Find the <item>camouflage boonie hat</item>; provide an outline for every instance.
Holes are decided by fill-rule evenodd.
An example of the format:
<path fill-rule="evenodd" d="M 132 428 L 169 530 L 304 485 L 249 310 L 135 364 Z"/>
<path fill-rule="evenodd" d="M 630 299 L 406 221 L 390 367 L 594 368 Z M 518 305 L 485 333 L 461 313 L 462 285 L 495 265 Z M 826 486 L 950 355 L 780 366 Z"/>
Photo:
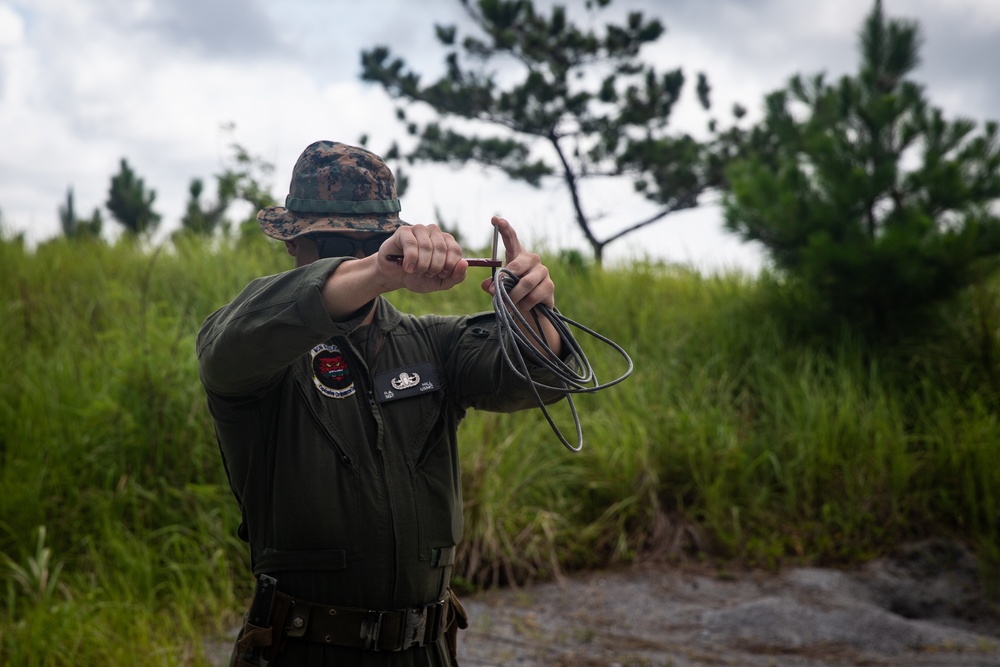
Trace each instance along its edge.
<path fill-rule="evenodd" d="M 266 207 L 257 214 L 258 225 L 265 234 L 278 240 L 288 240 L 303 234 L 344 231 L 393 232 L 398 226 L 410 224 L 399 220 L 400 204 L 396 194 L 394 177 L 390 169 L 380 157 L 364 149 L 336 142 L 318 141 L 306 148 L 295 163 L 285 206 Z"/>

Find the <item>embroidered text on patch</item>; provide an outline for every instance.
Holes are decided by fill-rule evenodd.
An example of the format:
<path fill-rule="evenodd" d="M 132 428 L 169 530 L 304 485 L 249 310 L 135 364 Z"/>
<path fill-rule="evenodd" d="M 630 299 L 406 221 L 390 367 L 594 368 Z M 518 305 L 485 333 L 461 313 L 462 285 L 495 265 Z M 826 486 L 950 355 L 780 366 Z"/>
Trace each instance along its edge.
<path fill-rule="evenodd" d="M 313 348 L 311 352 L 312 367 L 314 384 L 319 392 L 330 398 L 346 398 L 356 393 L 352 375 L 345 359 L 338 347 L 334 345 L 320 344 Z"/>

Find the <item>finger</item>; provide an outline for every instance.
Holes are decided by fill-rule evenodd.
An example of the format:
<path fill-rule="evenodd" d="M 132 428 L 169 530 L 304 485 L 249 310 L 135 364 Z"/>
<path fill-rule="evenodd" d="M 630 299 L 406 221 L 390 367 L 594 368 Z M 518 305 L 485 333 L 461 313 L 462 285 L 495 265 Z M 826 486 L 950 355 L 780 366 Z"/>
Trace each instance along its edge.
<path fill-rule="evenodd" d="M 468 263 L 463 259 L 459 258 L 451 270 L 447 275 L 441 277 L 442 283 L 442 289 L 449 289 L 464 281 L 467 275 Z"/>
<path fill-rule="evenodd" d="M 520 277 L 518 282 L 510 292 L 511 299 L 520 310 L 527 311 L 539 304 L 543 304 L 551 308 L 554 304 L 554 284 L 545 265 L 538 264 L 533 270 Z"/>
<path fill-rule="evenodd" d="M 468 263 L 462 257 L 463 252 L 461 247 L 451 234 L 446 234 L 446 245 L 444 267 L 438 275 L 443 279 L 447 279 L 460 269 L 463 273 L 468 267 Z"/>
<path fill-rule="evenodd" d="M 423 274 L 429 273 L 434 257 L 434 241 L 432 237 L 437 229 L 436 225 L 418 225 L 411 226 L 414 243 L 414 249 L 412 255 L 406 254 L 404 258 L 404 266 L 408 273 Z"/>
<path fill-rule="evenodd" d="M 461 258 L 462 250 L 451 235 L 435 227 L 429 230 L 429 238 L 430 246 L 429 263 L 425 273 L 429 275 L 446 278 L 454 268 L 455 263 Z"/>
<path fill-rule="evenodd" d="M 522 246 L 514 229 L 506 219 L 498 216 L 493 216 L 491 222 L 498 230 L 503 241 L 505 250 L 506 263 L 510 263 L 515 258 L 525 250 Z"/>
<path fill-rule="evenodd" d="M 435 225 L 427 225 L 415 230 L 414 235 L 417 242 L 418 255 L 413 266 L 413 273 L 440 278 L 446 278 L 454 271 L 458 262 L 462 257 L 462 249 L 452 235 L 443 231 Z"/>
<path fill-rule="evenodd" d="M 391 236 L 381 245 L 377 254 L 378 258 L 378 267 L 380 272 L 395 279 L 402 273 L 404 273 L 402 258 L 404 254 L 403 236 L 407 233 L 400 230 L 404 228 L 397 228 L 393 235 Z M 390 257 L 394 257 L 399 259 L 390 259 Z"/>
<path fill-rule="evenodd" d="M 419 254 L 419 244 L 415 235 L 415 229 L 417 226 L 398 227 L 393 238 L 399 249 L 399 254 L 403 256 L 402 264 L 403 270 L 407 273 L 413 273 L 415 269 L 416 260 Z"/>
<path fill-rule="evenodd" d="M 481 281 L 481 289 L 488 294 L 492 296 L 495 294 L 495 285 L 494 280 L 491 276 Z"/>
<path fill-rule="evenodd" d="M 467 275 L 468 263 L 460 258 L 453 266 L 445 269 L 437 275 L 432 275 L 428 274 L 428 278 L 439 281 L 441 290 L 447 290 L 464 281 Z"/>
<path fill-rule="evenodd" d="M 521 252 L 515 257 L 509 260 L 506 265 L 506 268 L 520 279 L 531 272 L 536 270 L 540 267 L 544 269 L 539 255 L 525 250 L 522 248 Z"/>

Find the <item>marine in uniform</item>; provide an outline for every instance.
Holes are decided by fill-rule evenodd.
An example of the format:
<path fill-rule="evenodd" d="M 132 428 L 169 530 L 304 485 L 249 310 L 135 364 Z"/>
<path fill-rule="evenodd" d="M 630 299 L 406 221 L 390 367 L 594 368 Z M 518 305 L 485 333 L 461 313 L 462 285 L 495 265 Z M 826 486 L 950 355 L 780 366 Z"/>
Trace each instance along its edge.
<path fill-rule="evenodd" d="M 449 289 L 465 279 L 468 266 L 455 239 L 435 226 L 401 222 L 392 172 L 379 157 L 361 148 L 323 140 L 307 147 L 295 165 L 285 205 L 260 210 L 257 223 L 265 234 L 284 242 L 296 265 L 287 272 L 254 280 L 230 303 L 206 318 L 196 341 L 200 370 L 227 475 L 242 514 L 239 535 L 248 542 L 257 589 L 233 655 L 233 665 L 444 666 L 455 664 L 455 632 L 465 624 L 463 610 L 448 588 L 456 549 L 462 535 L 463 519 L 456 431 L 467 410 L 514 411 L 535 406 L 534 392 L 504 363 L 492 312 L 464 316 L 410 315 L 398 311 L 382 295 L 401 288 L 421 293 Z M 520 279 L 510 292 L 513 302 L 525 314 L 538 302 L 554 307 L 554 286 L 538 256 L 524 250 L 507 220 L 492 218 L 504 243 L 507 265 Z M 559 336 L 544 321 L 540 324 L 554 354 L 559 354 Z M 489 277 L 481 287 L 493 291 Z"/>

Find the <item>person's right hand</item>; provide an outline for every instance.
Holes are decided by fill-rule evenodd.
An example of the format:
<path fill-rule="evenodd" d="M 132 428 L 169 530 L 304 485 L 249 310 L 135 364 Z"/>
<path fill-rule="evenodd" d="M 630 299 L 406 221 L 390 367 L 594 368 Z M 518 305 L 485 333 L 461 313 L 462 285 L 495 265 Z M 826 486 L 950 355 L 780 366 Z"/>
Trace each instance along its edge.
<path fill-rule="evenodd" d="M 465 280 L 468 264 L 462 257 L 462 250 L 455 238 L 435 225 L 415 225 L 399 227 L 391 237 L 383 243 L 378 253 L 378 271 L 389 288 L 404 288 L 414 292 L 423 293 L 450 289 Z M 402 256 L 402 263 L 389 259 L 390 255 Z"/>

